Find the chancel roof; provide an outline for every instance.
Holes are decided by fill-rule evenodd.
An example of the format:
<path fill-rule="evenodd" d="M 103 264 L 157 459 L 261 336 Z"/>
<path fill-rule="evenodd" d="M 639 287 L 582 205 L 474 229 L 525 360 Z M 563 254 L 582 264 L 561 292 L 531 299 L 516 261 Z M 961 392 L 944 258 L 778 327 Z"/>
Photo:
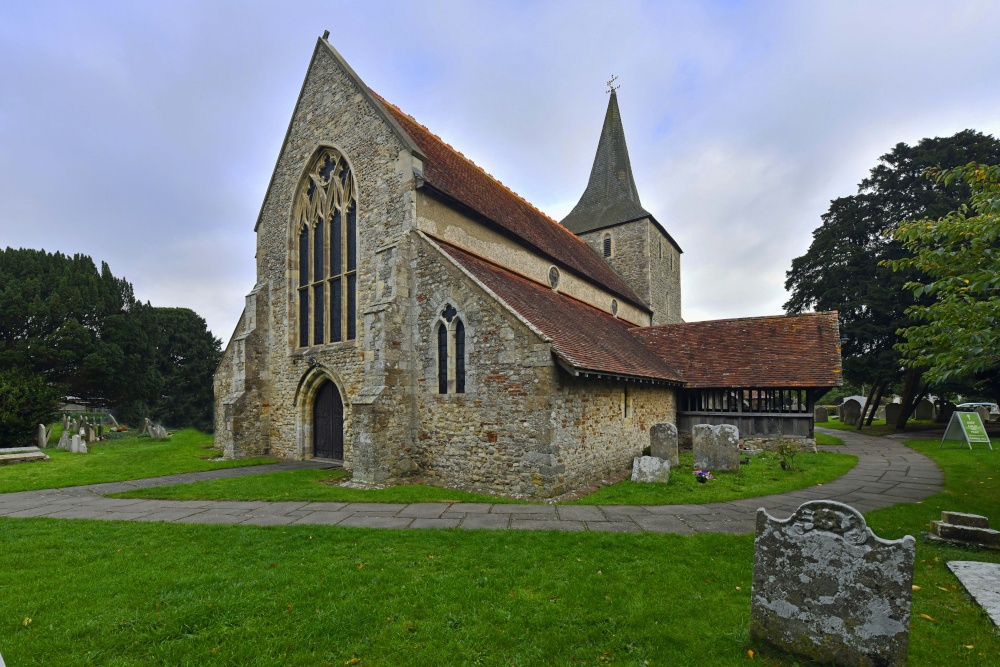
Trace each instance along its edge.
<path fill-rule="evenodd" d="M 693 388 L 797 388 L 838 386 L 842 384 L 839 327 L 836 311 L 809 314 L 702 321 L 631 329 L 631 333 L 661 358 L 679 366 L 685 380 L 685 386 Z"/>
<path fill-rule="evenodd" d="M 554 354 L 579 374 L 642 380 L 654 380 L 677 384 L 682 382 L 681 373 L 667 360 L 660 358 L 629 332 L 629 324 L 603 311 L 523 277 L 460 249 L 435 239 L 442 249 L 461 266 L 532 326 L 551 340 Z"/>
<path fill-rule="evenodd" d="M 648 310 L 648 306 L 635 293 L 585 242 L 502 184 L 397 107 L 374 94 L 417 146 L 424 157 L 423 176 L 428 185 L 500 227 L 502 231 L 579 275 L 595 283 L 619 298 Z"/>

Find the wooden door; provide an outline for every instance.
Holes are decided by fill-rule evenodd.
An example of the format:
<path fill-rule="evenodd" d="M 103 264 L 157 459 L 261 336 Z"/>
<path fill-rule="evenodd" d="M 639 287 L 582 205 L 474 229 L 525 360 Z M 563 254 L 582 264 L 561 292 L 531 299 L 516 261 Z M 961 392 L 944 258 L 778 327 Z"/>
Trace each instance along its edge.
<path fill-rule="evenodd" d="M 320 389 L 315 400 L 314 409 L 313 435 L 314 439 L 314 457 L 343 460 L 343 403 L 338 390 L 332 382 L 326 382 Z"/>

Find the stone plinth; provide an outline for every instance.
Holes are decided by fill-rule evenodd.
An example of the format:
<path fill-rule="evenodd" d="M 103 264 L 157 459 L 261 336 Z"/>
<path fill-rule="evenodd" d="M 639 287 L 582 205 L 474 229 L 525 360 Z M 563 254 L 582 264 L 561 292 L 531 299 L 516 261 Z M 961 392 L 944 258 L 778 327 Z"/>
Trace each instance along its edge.
<path fill-rule="evenodd" d="M 650 430 L 650 452 L 652 457 L 656 457 L 667 461 L 671 467 L 678 467 L 678 432 L 675 424 L 671 423 L 657 423 L 652 426 Z"/>
<path fill-rule="evenodd" d="M 652 456 L 634 457 L 631 481 L 643 483 L 668 483 L 669 479 L 670 466 L 669 462 L 663 459 Z"/>
<path fill-rule="evenodd" d="M 694 469 L 699 470 L 740 472 L 739 432 L 736 426 L 727 424 L 717 425 L 698 424 L 692 427 L 692 443 L 694 462 Z"/>
<path fill-rule="evenodd" d="M 811 501 L 800 506 L 786 521 L 774 519 L 762 508 L 757 513 L 750 633 L 754 639 L 766 641 L 784 650 L 818 662 L 849 666 L 903 666 L 906 662 L 915 544 L 913 536 L 888 542 L 872 534 L 861 514 L 848 505 L 832 501 Z"/>

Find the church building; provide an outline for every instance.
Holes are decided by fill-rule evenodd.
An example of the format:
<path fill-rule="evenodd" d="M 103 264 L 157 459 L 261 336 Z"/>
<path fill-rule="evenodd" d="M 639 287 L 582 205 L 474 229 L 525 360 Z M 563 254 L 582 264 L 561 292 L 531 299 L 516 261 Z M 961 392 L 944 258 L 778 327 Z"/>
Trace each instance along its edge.
<path fill-rule="evenodd" d="M 358 481 L 374 483 L 416 475 L 432 483 L 519 497 L 548 498 L 624 471 L 649 442 L 650 427 L 657 422 L 675 422 L 683 433 L 698 423 L 735 423 L 747 438 L 811 437 L 814 398 L 841 382 L 839 336 L 836 312 L 686 323 L 681 318 L 681 248 L 659 221 L 642 207 L 632 173 L 616 95 L 612 90 L 589 182 L 577 206 L 558 223 L 500 183 L 411 117 L 369 88 L 323 36 L 317 44 L 255 226 L 257 279 L 215 376 L 216 438 L 228 457 L 267 455 L 288 459 L 319 458 L 342 461 Z"/>

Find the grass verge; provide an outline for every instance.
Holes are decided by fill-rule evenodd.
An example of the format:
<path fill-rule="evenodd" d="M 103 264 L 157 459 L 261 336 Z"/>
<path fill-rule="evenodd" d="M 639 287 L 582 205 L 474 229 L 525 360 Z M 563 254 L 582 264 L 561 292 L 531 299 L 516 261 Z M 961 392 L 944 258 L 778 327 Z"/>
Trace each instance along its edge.
<path fill-rule="evenodd" d="M 844 445 L 844 441 L 840 438 L 833 436 L 817 432 L 815 435 L 816 445 L 822 445 L 837 446 Z"/>
<path fill-rule="evenodd" d="M 832 419 L 826 422 L 816 422 L 814 426 L 830 429 L 849 431 L 871 436 L 882 436 L 899 432 L 891 426 L 887 425 L 884 419 L 873 419 L 871 426 L 865 426 L 862 431 L 857 431 L 856 426 L 852 426 L 835 419 Z M 907 422 L 905 431 L 919 431 L 933 429 L 942 427 L 942 425 L 928 420 L 919 421 L 915 420 L 911 420 Z"/>
<path fill-rule="evenodd" d="M 250 527 L 0 518 L 0 648 L 8 664 L 22 665 L 344 665 L 770 665 L 791 666 L 796 662 L 748 640 L 753 535 L 616 535 L 592 533 L 373 530 L 316 526 Z M 1000 637 L 982 610 L 968 599 L 944 564 L 952 559 L 1000 562 L 1000 553 L 927 544 L 918 535 L 944 508 L 1000 517 L 1000 451 L 939 449 L 933 440 L 913 443 L 944 468 L 946 490 L 922 502 L 866 513 L 868 523 L 882 537 L 918 536 L 909 666 L 993 665 L 1000 650 Z"/>
<path fill-rule="evenodd" d="M 23 491 L 121 481 L 173 474 L 270 463 L 274 460 L 264 458 L 223 461 L 206 460 L 221 455 L 213 446 L 213 436 L 191 429 L 176 432 L 169 441 L 154 441 L 147 438 L 131 438 L 93 444 L 85 456 L 47 447 L 45 452 L 52 460 L 26 464 L 20 464 L 0 467 L 0 493 Z"/>

